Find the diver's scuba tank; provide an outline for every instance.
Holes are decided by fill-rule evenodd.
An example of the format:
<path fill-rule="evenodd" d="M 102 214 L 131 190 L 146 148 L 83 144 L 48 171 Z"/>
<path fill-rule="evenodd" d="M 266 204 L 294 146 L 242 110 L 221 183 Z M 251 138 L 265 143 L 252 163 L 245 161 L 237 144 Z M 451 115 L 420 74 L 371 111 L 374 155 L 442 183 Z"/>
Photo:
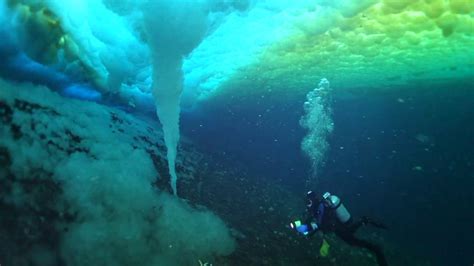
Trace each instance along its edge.
<path fill-rule="evenodd" d="M 351 217 L 350 213 L 348 211 L 345 207 L 341 202 L 340 198 L 335 195 L 331 195 L 329 192 L 325 192 L 323 196 L 324 201 L 326 206 L 332 209 L 335 213 L 337 218 L 341 223 L 345 223 L 348 222 Z"/>

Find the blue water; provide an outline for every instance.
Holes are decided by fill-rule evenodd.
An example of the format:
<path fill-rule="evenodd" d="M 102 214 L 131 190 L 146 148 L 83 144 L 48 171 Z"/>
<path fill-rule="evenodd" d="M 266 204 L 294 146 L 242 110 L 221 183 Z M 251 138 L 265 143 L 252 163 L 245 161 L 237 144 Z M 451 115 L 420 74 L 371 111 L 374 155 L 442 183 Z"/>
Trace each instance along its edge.
<path fill-rule="evenodd" d="M 474 133 L 474 92 L 463 83 L 435 88 L 407 87 L 388 91 L 384 90 L 354 94 L 346 93 L 335 96 L 333 106 L 334 131 L 329 140 L 331 147 L 325 163 L 318 173 L 319 186 L 313 189 L 338 193 L 355 216 L 368 215 L 380 218 L 389 225 L 388 240 L 394 242 L 405 254 L 425 259 L 434 265 L 468 265 L 473 262 L 474 214 L 472 210 L 474 181 L 474 147 L 472 137 Z M 257 178 L 276 180 L 287 188 L 304 196 L 306 180 L 309 174 L 309 164 L 300 149 L 300 142 L 304 134 L 298 123 L 303 111 L 301 106 L 305 96 L 301 94 L 301 101 L 280 99 L 256 102 L 235 100 L 210 104 L 193 113 L 184 113 L 182 120 L 183 134 L 190 136 L 199 148 L 225 161 L 235 161 Z"/>

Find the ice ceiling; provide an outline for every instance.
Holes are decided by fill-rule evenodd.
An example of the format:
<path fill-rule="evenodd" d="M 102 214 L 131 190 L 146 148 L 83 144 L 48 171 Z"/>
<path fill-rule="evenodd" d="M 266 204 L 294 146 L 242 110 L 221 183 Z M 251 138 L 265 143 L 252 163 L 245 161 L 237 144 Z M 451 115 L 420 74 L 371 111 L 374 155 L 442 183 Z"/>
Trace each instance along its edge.
<path fill-rule="evenodd" d="M 244 94 L 257 94 L 262 90 L 288 93 L 297 90 L 306 91 L 317 83 L 321 77 L 328 77 L 335 88 L 388 87 L 417 80 L 429 80 L 462 79 L 472 77 L 474 69 L 474 2 L 467 0 L 332 0 L 292 1 L 274 0 L 270 1 L 184 0 L 177 1 L 113 0 L 47 0 L 43 1 L 31 0 L 23 1 L 9 0 L 0 7 L 3 39 L 8 39 L 20 55 L 32 60 L 27 63 L 54 71 L 53 80 L 66 79 L 84 83 L 105 95 L 119 97 L 138 109 L 151 100 L 153 76 L 153 55 L 169 46 L 180 45 L 180 35 L 195 35 L 194 45 L 183 55 L 184 87 L 182 99 L 186 105 L 213 98 L 217 95 Z M 168 30 L 159 24 L 167 22 L 154 17 L 163 17 L 163 6 L 167 6 L 168 20 L 185 16 L 187 23 L 178 22 L 166 40 L 153 41 L 153 33 Z M 8 77 L 8 68 L 22 68 L 17 57 L 15 63 L 4 64 L 2 74 Z M 206 26 L 204 33 L 194 22 L 195 18 L 204 14 Z M 0 53 L 11 52 L 6 44 L 2 44 Z M 169 3 L 164 5 L 157 4 L 150 6 L 150 2 Z M 188 9 L 191 4 L 199 8 Z M 172 43 L 174 33 L 177 44 Z"/>
<path fill-rule="evenodd" d="M 312 88 L 323 77 L 329 78 L 334 88 L 349 89 L 388 88 L 399 85 L 421 82 L 425 84 L 445 82 L 451 80 L 468 80 L 472 83 L 474 64 L 474 2 L 467 0 L 267 0 L 67 0 L 9 0 L 0 2 L 0 34 L 2 38 L 0 74 L 5 79 L 33 82 L 49 86 L 64 95 L 111 104 L 123 103 L 136 110 L 155 110 L 162 125 L 167 148 L 172 190 L 177 194 L 175 164 L 179 133 L 180 108 L 194 106 L 201 101 L 220 100 L 226 97 L 242 99 L 267 94 L 282 98 Z"/>

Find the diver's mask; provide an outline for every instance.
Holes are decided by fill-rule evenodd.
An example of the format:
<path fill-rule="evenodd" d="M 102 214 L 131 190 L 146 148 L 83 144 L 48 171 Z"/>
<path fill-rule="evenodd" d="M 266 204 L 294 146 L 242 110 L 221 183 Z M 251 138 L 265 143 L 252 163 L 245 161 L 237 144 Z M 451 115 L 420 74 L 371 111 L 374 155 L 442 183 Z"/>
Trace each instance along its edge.
<path fill-rule="evenodd" d="M 313 206 L 313 202 L 314 204 L 316 201 L 316 196 L 314 192 L 312 191 L 308 191 L 307 193 L 306 202 L 306 206 L 309 208 Z"/>

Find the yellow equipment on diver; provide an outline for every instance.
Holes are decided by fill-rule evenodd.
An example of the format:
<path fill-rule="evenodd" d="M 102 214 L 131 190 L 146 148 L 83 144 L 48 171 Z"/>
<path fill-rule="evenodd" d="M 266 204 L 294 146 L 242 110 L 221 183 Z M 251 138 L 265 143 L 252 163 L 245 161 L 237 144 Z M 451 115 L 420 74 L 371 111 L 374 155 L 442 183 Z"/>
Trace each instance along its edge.
<path fill-rule="evenodd" d="M 320 255 L 323 257 L 327 257 L 329 254 L 329 250 L 330 246 L 328 242 L 324 239 L 323 238 L 323 242 L 320 249 Z"/>

